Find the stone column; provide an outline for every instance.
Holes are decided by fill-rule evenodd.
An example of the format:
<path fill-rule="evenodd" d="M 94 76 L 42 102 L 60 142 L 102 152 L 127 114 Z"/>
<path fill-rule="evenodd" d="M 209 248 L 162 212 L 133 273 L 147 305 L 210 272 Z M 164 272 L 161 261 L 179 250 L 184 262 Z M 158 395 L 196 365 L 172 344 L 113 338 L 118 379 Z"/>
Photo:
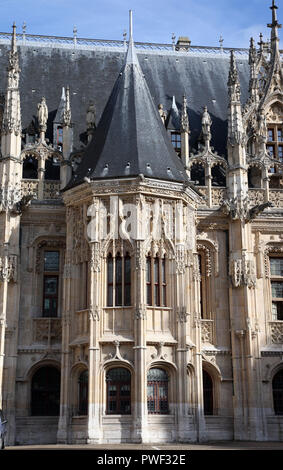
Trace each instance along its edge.
<path fill-rule="evenodd" d="M 195 343 L 194 356 L 195 378 L 195 390 L 196 396 L 195 403 L 196 425 L 196 433 L 198 442 L 202 442 L 206 440 L 206 427 L 204 415 L 203 390 L 203 378 L 202 357 L 201 350 L 202 346 L 201 335 L 201 323 L 200 300 L 200 271 L 199 269 L 198 254 L 193 252 L 193 262 L 192 285 L 193 304 L 194 312 L 194 326 L 195 334 L 194 339 Z"/>
<path fill-rule="evenodd" d="M 134 347 L 135 369 L 135 387 L 134 408 L 132 412 L 133 416 L 133 441 L 138 443 L 147 442 L 147 382 L 146 359 L 146 314 L 145 291 L 145 254 L 143 248 L 144 242 L 141 240 L 136 240 L 136 259 L 135 282 L 135 297 L 134 301 L 135 305 L 134 318 L 134 333 L 135 343 Z"/>
<path fill-rule="evenodd" d="M 99 339 L 99 330 L 101 310 L 101 266 L 100 243 L 96 241 L 90 243 L 91 251 L 90 276 L 90 304 L 89 313 L 90 329 L 89 352 L 89 395 L 88 399 L 89 403 L 88 408 L 88 437 L 87 442 L 91 444 L 100 443 L 102 435 L 101 415 L 102 413 L 100 400 L 101 392 L 101 387 L 99 369 L 100 356 Z"/>
<path fill-rule="evenodd" d="M 57 442 L 63 444 L 67 444 L 69 441 L 70 409 L 69 397 L 70 395 L 70 340 L 71 314 L 71 297 L 74 268 L 70 261 L 71 255 L 67 253 L 64 269 L 63 301 L 62 324 L 62 343 L 61 376 L 60 405 L 60 416 L 58 425 Z"/>

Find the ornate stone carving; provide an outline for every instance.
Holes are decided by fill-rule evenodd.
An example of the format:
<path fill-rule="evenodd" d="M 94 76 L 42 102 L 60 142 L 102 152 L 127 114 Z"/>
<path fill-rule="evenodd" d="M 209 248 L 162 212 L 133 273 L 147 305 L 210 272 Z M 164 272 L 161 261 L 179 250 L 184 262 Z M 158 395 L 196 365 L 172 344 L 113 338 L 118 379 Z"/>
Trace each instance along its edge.
<path fill-rule="evenodd" d="M 45 97 L 42 97 L 42 98 L 39 104 L 38 102 L 37 111 L 37 115 L 39 127 L 40 131 L 45 132 L 46 132 L 47 126 L 48 114 L 48 110 Z"/>
<path fill-rule="evenodd" d="M 178 317 L 178 321 L 181 323 L 186 323 L 188 320 L 189 315 L 191 315 L 187 311 L 186 307 L 181 307 L 178 311 L 177 313 Z"/>
<path fill-rule="evenodd" d="M 16 255 L 6 255 L 0 258 L 0 279 L 3 283 L 4 281 L 11 282 L 9 281 L 17 282 L 17 271 L 18 267 L 17 266 L 18 261 Z"/>
<path fill-rule="evenodd" d="M 95 242 L 90 244 L 91 249 L 91 253 L 90 266 L 91 271 L 97 273 L 101 271 L 101 253 L 100 244 L 97 242 Z"/>
<path fill-rule="evenodd" d="M 254 260 L 246 259 L 244 255 L 242 257 L 230 260 L 229 273 L 233 286 L 237 288 L 245 285 L 251 288 L 255 288 L 256 282 L 256 273 Z"/>
<path fill-rule="evenodd" d="M 270 327 L 270 331 L 271 343 L 276 344 L 283 344 L 283 322 L 278 322 L 274 321 L 269 323 Z"/>

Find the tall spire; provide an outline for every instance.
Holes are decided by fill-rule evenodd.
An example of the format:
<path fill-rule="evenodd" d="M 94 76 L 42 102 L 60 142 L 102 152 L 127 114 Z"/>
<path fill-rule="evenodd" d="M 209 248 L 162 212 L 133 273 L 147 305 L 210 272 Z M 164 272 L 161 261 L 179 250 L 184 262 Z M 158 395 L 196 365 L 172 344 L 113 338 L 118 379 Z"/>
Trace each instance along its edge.
<path fill-rule="evenodd" d="M 72 180 L 65 189 L 83 183 L 85 179 L 92 180 L 111 178 L 137 177 L 141 175 L 151 178 L 184 183 L 189 181 L 183 164 L 176 154 L 156 106 L 151 95 L 134 48 L 132 29 L 132 15 L 130 11 L 130 36 L 126 60 L 118 76 L 108 101 L 96 129 L 93 134 L 93 138 L 85 150 L 84 156 Z"/>
<path fill-rule="evenodd" d="M 15 135 L 19 135 L 21 132 L 21 114 L 20 105 L 19 82 L 20 71 L 16 41 L 16 26 L 14 22 L 13 27 L 11 45 L 11 49 L 9 53 L 8 65 L 7 70 L 7 84 L 6 93 L 5 106 L 2 129 L 2 134 L 8 134 L 13 132 Z"/>
<path fill-rule="evenodd" d="M 129 13 L 129 42 L 128 49 L 126 57 L 126 63 L 127 65 L 134 64 L 139 65 L 135 49 L 133 38 L 133 19 L 132 10 L 130 10 Z"/>
<path fill-rule="evenodd" d="M 230 65 L 228 81 L 229 95 L 231 101 L 240 101 L 240 85 L 237 67 L 236 64 L 235 55 L 233 50 L 231 50 L 230 61 Z"/>
<path fill-rule="evenodd" d="M 272 44 L 275 40 L 277 42 L 279 38 L 278 37 L 278 29 L 282 27 L 282 25 L 278 23 L 277 16 L 277 11 L 278 7 L 275 4 L 275 0 L 272 0 L 272 5 L 270 8 L 272 11 L 272 23 L 268 24 L 267 26 L 271 28 L 271 42 Z"/>

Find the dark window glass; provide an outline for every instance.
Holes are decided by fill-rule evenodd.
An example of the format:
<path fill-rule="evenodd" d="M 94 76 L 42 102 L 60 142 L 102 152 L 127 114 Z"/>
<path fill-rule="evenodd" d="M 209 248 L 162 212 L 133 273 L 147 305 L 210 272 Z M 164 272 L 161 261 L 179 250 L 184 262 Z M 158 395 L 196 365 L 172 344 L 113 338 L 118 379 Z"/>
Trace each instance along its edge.
<path fill-rule="evenodd" d="M 38 179 L 38 162 L 36 158 L 31 156 L 27 156 L 23 161 L 23 170 L 22 177 L 25 179 Z"/>
<path fill-rule="evenodd" d="M 79 407 L 78 411 L 79 415 L 87 415 L 88 413 L 88 371 L 85 370 L 80 374 L 78 383 L 79 387 Z"/>
<path fill-rule="evenodd" d="M 55 272 L 59 271 L 59 251 L 45 251 L 44 254 L 44 271 L 52 272 L 56 271 Z"/>
<path fill-rule="evenodd" d="M 273 396 L 274 411 L 276 415 L 283 415 L 283 370 L 280 370 L 274 377 L 272 382 Z"/>
<path fill-rule="evenodd" d="M 131 374 L 127 369 L 123 368 L 115 368 L 110 370 L 109 370 L 106 376 L 107 388 L 107 414 L 131 414 Z"/>
<path fill-rule="evenodd" d="M 122 306 L 122 259 L 120 255 L 119 254 L 116 258 L 116 267 L 115 292 L 116 296 L 115 303 L 116 306 Z"/>
<path fill-rule="evenodd" d="M 107 259 L 107 306 L 113 306 L 113 259 L 111 254 L 110 253 Z"/>
<path fill-rule="evenodd" d="M 151 269 L 151 258 L 149 257 L 147 257 L 146 262 L 146 280 L 147 298 L 147 303 L 148 305 L 152 305 L 152 294 Z"/>
<path fill-rule="evenodd" d="M 198 163 L 194 163 L 191 168 L 191 180 L 195 185 L 204 186 L 205 184 L 205 171 L 203 165 L 202 165 Z"/>
<path fill-rule="evenodd" d="M 58 309 L 58 276 L 44 275 L 44 284 L 43 289 L 44 287 L 43 302 L 43 317 L 56 317 Z"/>
<path fill-rule="evenodd" d="M 124 305 L 126 306 L 130 306 L 131 304 L 131 260 L 130 256 L 126 255 L 124 259 Z"/>
<path fill-rule="evenodd" d="M 204 414 L 207 415 L 213 415 L 213 383 L 211 378 L 209 374 L 205 371 L 203 371 L 203 392 L 204 410 Z"/>
<path fill-rule="evenodd" d="M 52 367 L 43 367 L 34 374 L 32 379 L 31 390 L 31 414 L 34 416 L 59 416 L 60 394 L 60 372 L 56 368 Z"/>
<path fill-rule="evenodd" d="M 155 368 L 149 370 L 147 378 L 147 405 L 149 414 L 169 414 L 168 397 L 168 375 L 163 369 Z"/>
<path fill-rule="evenodd" d="M 45 162 L 45 180 L 60 180 L 60 163 L 57 159 L 56 157 L 49 157 Z"/>

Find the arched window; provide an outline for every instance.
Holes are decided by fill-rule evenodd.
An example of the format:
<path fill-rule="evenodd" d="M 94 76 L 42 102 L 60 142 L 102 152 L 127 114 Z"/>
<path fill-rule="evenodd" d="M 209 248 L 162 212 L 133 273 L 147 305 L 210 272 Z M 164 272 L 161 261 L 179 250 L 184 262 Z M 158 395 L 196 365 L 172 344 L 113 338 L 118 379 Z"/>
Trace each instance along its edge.
<path fill-rule="evenodd" d="M 262 173 L 260 168 L 253 166 L 248 168 L 248 187 L 251 188 L 261 188 L 262 184 Z"/>
<path fill-rule="evenodd" d="M 80 374 L 78 381 L 78 414 L 81 415 L 87 415 L 88 413 L 88 371 L 86 370 Z"/>
<path fill-rule="evenodd" d="M 222 165 L 218 164 L 215 164 L 211 169 L 212 182 L 212 186 L 216 186 L 225 187 L 226 185 L 226 172 Z"/>
<path fill-rule="evenodd" d="M 282 321 L 283 319 L 283 258 L 279 257 L 270 257 L 270 277 L 272 300 L 272 320 L 275 321 L 279 320 Z"/>
<path fill-rule="evenodd" d="M 211 376 L 204 369 L 203 371 L 203 393 L 204 411 L 204 415 L 213 415 L 213 382 Z"/>
<path fill-rule="evenodd" d="M 45 180 L 60 180 L 60 163 L 58 159 L 54 156 L 53 157 L 49 157 L 45 162 Z"/>
<path fill-rule="evenodd" d="M 158 257 L 152 257 L 148 256 L 146 260 L 146 278 L 147 300 L 147 305 L 154 306 L 167 306 L 166 291 L 166 259 Z"/>
<path fill-rule="evenodd" d="M 43 285 L 43 317 L 57 317 L 58 313 L 59 287 L 59 268 L 60 252 L 56 250 L 52 251 L 44 251 L 44 262 Z"/>
<path fill-rule="evenodd" d="M 131 373 L 126 369 L 121 367 L 119 368 L 114 368 L 109 370 L 106 375 L 107 391 L 107 408 L 106 410 L 107 414 L 131 414 Z"/>
<path fill-rule="evenodd" d="M 123 257 L 118 253 L 115 258 L 110 253 L 107 258 L 107 306 L 131 306 L 131 258 L 128 253 Z"/>
<path fill-rule="evenodd" d="M 280 370 L 280 371 L 276 373 L 273 379 L 272 384 L 273 397 L 274 411 L 276 415 L 283 415 L 283 369 Z"/>
<path fill-rule="evenodd" d="M 191 167 L 191 181 L 196 185 L 201 186 L 205 186 L 205 170 L 203 166 L 199 163 L 193 163 Z"/>
<path fill-rule="evenodd" d="M 38 162 L 36 158 L 32 156 L 27 156 L 23 161 L 23 171 L 22 175 L 23 179 L 38 179 Z"/>
<path fill-rule="evenodd" d="M 147 405 L 149 414 L 169 414 L 168 397 L 168 375 L 165 370 L 158 368 L 153 368 L 149 370 L 147 378 Z"/>
<path fill-rule="evenodd" d="M 60 396 L 60 373 L 55 367 L 47 366 L 41 368 L 35 372 L 32 379 L 31 390 L 31 412 L 32 416 L 59 416 Z"/>

